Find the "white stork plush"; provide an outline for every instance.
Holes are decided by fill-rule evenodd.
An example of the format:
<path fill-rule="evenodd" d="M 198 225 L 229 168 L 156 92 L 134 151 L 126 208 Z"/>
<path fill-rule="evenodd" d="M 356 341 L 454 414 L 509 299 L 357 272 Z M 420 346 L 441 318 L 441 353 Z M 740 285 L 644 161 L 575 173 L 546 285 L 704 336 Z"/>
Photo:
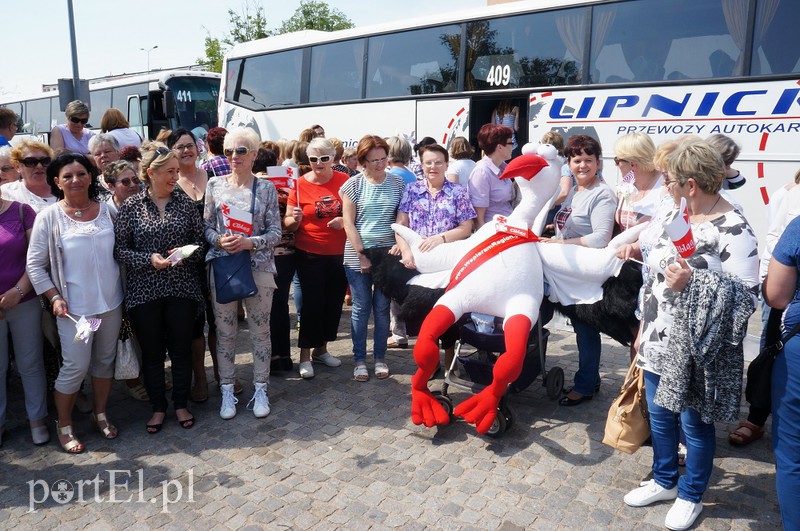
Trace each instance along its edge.
<path fill-rule="evenodd" d="M 561 178 L 553 146 L 540 146 L 539 155 L 522 155 L 508 164 L 500 179 L 515 178 L 521 192 L 521 201 L 507 219 L 497 216 L 466 240 L 443 244 L 426 253 L 419 251 L 420 236 L 406 227 L 395 224 L 392 228 L 410 244 L 419 274 L 409 283 L 435 288 L 447 287 L 447 290 L 424 320 L 414 350 L 415 360 L 419 367 L 412 379 L 412 422 L 430 427 L 448 423 L 450 417 L 427 388 L 427 383 L 439 360 L 438 338 L 466 312 L 477 312 L 503 317 L 506 352 L 500 356 L 493 369 L 493 382 L 482 391 L 459 404 L 453 412 L 475 426 L 480 434 L 487 432 L 495 418 L 497 406 L 508 385 L 518 377 L 522 367 L 529 333 L 538 316 L 543 294 L 543 279 L 542 264 L 536 243 L 538 239 L 532 230 L 537 216 L 553 196 Z"/>

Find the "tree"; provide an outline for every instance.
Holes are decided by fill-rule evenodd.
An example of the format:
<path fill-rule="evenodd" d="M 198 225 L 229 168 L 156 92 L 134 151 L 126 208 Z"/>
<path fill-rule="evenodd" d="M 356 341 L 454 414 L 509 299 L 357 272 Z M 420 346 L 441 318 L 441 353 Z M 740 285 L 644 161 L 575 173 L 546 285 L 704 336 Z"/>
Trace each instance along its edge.
<path fill-rule="evenodd" d="M 267 29 L 267 22 L 264 12 L 263 6 L 252 7 L 249 2 L 244 5 L 242 14 L 231 9 L 227 10 L 231 29 L 228 35 L 222 39 L 212 37 L 208 31 L 204 43 L 205 57 L 198 59 L 198 63 L 206 66 L 210 71 L 221 72 L 223 58 L 227 50 L 235 44 L 268 37 L 273 33 Z"/>
<path fill-rule="evenodd" d="M 335 31 L 354 27 L 354 25 L 343 12 L 335 8 L 331 8 L 328 4 L 322 1 L 314 0 L 302 0 L 300 5 L 292 16 L 283 22 L 279 29 L 274 33 L 281 34 L 304 30 Z"/>

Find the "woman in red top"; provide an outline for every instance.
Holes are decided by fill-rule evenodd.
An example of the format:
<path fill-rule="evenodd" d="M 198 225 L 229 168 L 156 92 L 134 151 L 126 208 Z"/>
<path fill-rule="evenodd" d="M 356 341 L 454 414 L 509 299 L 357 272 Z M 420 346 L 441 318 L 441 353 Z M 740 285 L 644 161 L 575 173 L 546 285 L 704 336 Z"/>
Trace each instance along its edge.
<path fill-rule="evenodd" d="M 298 179 L 296 193 L 289 195 L 287 213 L 284 223 L 287 230 L 295 231 L 295 239 L 297 272 L 303 294 L 302 324 L 299 331 L 300 363 L 299 371 L 302 378 L 314 378 L 312 360 L 335 368 L 342 362 L 327 352 L 327 343 L 336 339 L 347 284 L 343 264 L 343 258 L 346 235 L 343 229 L 342 206 L 339 190 L 349 177 L 347 174 L 333 170 L 335 147 L 328 139 L 316 138 L 308 144 L 307 153 L 312 170 Z"/>

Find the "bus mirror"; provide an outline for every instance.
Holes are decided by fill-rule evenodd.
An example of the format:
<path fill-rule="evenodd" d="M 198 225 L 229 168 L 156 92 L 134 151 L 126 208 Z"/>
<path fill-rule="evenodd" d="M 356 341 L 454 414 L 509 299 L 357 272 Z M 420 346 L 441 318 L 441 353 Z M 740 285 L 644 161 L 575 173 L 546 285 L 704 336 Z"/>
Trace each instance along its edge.
<path fill-rule="evenodd" d="M 174 94 L 171 89 L 166 89 L 163 93 L 163 105 L 164 117 L 167 119 L 174 118 L 176 114 L 176 107 Z"/>

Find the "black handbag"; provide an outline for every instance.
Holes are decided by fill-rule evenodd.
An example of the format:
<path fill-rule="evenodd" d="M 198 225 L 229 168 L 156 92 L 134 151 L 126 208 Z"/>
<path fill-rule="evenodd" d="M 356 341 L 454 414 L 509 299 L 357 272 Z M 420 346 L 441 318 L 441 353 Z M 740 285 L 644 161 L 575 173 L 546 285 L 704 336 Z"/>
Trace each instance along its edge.
<path fill-rule="evenodd" d="M 783 310 L 771 309 L 765 333 L 766 344 L 764 348 L 750 364 L 747 371 L 747 382 L 745 390 L 745 397 L 748 403 L 752 406 L 766 410 L 771 410 L 771 382 L 773 365 L 776 357 L 783 348 L 785 343 L 800 331 L 800 322 L 785 336 L 780 338 L 780 327 Z"/>
<path fill-rule="evenodd" d="M 219 303 L 224 304 L 251 297 L 258 293 L 253 274 L 250 259 L 252 254 L 248 251 L 241 251 L 234 254 L 230 254 L 214 258 L 212 262 L 216 299 Z M 252 194 L 251 213 L 255 215 L 256 178 L 254 178 Z"/>

